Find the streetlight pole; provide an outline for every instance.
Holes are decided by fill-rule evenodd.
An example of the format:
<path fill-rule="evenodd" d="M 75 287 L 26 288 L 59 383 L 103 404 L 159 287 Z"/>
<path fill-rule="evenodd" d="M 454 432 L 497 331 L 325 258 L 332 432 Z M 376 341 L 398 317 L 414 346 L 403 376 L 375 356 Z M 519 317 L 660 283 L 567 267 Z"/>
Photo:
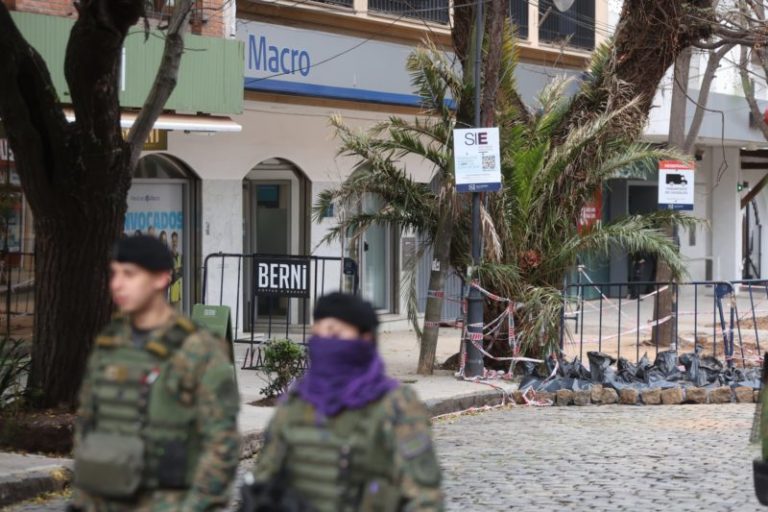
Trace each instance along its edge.
<path fill-rule="evenodd" d="M 467 339 L 465 341 L 465 353 L 467 358 L 465 368 L 465 376 L 470 377 L 479 377 L 483 375 L 484 365 L 482 354 L 471 339 L 480 337 L 479 343 L 482 343 L 483 323 L 483 299 L 479 290 L 474 287 L 470 287 L 468 297 Z M 474 72 L 474 124 L 476 128 L 481 127 L 481 65 L 484 30 L 483 29 L 483 0 L 476 0 L 475 7 L 475 41 Z M 471 243 L 472 263 L 473 267 L 479 265 L 481 258 L 480 192 L 472 192 L 472 226 Z"/>

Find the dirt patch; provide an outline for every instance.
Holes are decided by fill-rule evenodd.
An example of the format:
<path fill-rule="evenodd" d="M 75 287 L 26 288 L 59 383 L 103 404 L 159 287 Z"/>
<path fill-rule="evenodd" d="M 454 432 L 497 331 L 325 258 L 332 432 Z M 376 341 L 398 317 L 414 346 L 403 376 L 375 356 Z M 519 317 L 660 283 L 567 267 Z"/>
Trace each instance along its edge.
<path fill-rule="evenodd" d="M 74 426 L 76 415 L 68 410 L 53 409 L 51 410 L 30 412 L 25 411 L 0 414 L 0 447 L 11 450 L 50 455 L 69 455 L 72 451 L 73 444 Z"/>
<path fill-rule="evenodd" d="M 758 331 L 759 330 L 768 330 L 768 316 L 764 316 L 756 317 L 756 322 L 753 320 L 750 315 L 748 318 L 744 318 L 739 321 L 739 323 L 742 329 L 754 329 L 756 323 Z"/>
<path fill-rule="evenodd" d="M 267 397 L 269 398 L 264 398 L 250 402 L 248 402 L 248 405 L 259 407 L 274 407 L 278 401 L 278 397 Z"/>

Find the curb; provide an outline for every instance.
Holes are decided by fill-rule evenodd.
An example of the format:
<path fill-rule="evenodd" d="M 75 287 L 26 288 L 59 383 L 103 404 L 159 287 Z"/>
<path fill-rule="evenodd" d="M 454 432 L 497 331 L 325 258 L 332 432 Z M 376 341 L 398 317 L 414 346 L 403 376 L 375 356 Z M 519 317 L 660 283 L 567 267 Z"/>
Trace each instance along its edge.
<path fill-rule="evenodd" d="M 38 497 L 44 493 L 61 491 L 68 487 L 73 478 L 72 463 L 43 467 L 31 471 L 13 474 L 0 478 L 0 508 Z"/>
<path fill-rule="evenodd" d="M 501 390 L 486 390 L 463 394 L 447 398 L 431 399 L 424 401 L 424 403 L 432 417 L 464 411 L 473 408 L 502 405 L 505 395 Z M 263 442 L 263 432 L 259 430 L 254 430 L 242 433 L 242 445 L 240 457 L 241 460 L 250 458 L 258 453 Z M 511 391 L 506 392 L 511 396 Z"/>

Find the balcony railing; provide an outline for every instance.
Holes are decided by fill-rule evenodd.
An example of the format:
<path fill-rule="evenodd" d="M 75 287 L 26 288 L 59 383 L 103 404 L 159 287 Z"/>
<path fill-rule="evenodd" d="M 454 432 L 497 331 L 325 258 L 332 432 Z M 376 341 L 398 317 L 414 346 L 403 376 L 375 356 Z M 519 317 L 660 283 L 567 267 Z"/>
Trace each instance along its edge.
<path fill-rule="evenodd" d="M 576 0 L 570 9 L 565 12 L 560 12 L 553 4 L 553 0 L 539 0 L 539 41 L 550 43 L 565 43 L 569 46 L 590 50 L 594 49 L 595 43 L 595 0 Z"/>
<path fill-rule="evenodd" d="M 404 17 L 418 19 L 443 24 L 449 24 L 449 0 L 369 0 L 368 7 L 369 11 L 396 15 Z"/>
<path fill-rule="evenodd" d="M 353 0 L 313 0 L 316 2 L 325 4 L 330 5 L 345 7 L 353 7 Z"/>
<path fill-rule="evenodd" d="M 520 39 L 527 39 L 529 35 L 529 9 L 528 11 L 529 4 L 528 0 L 508 0 L 508 14 L 517 29 L 517 34 Z"/>

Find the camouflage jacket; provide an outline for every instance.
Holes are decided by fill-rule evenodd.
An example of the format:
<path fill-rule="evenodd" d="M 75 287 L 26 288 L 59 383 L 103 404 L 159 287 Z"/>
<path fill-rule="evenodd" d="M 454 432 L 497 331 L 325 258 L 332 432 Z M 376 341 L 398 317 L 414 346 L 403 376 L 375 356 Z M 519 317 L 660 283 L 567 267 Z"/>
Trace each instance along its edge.
<path fill-rule="evenodd" d="M 254 470 L 254 480 L 264 483 L 284 469 L 290 490 L 297 493 L 320 512 L 339 512 L 343 511 L 422 512 L 443 510 L 443 498 L 440 487 L 441 475 L 431 437 L 430 417 L 426 408 L 411 388 L 402 385 L 379 400 L 359 410 L 347 410 L 330 419 L 317 415 L 313 406 L 294 395 L 278 407 L 265 435 L 265 443 Z"/>
<path fill-rule="evenodd" d="M 73 504 L 87 511 L 198 512 L 223 509 L 229 502 L 230 485 L 233 481 L 239 460 L 240 440 L 237 428 L 237 416 L 239 409 L 239 398 L 233 366 L 226 343 L 208 332 L 197 328 L 188 318 L 178 315 L 168 325 L 151 333 L 146 348 L 162 339 L 169 329 L 182 325 L 186 330 L 179 346 L 165 358 L 166 367 L 152 387 L 162 385 L 164 389 L 173 390 L 168 398 L 191 410 L 189 415 L 191 419 L 189 442 L 196 452 L 194 467 L 188 467 L 190 484 L 187 488 L 170 490 L 166 489 L 140 490 L 137 496 L 129 502 L 105 499 L 74 488 Z M 81 390 L 75 434 L 75 453 L 90 429 L 94 428 L 95 405 L 98 401 L 99 392 L 96 383 L 106 377 L 96 372 L 106 372 L 102 363 L 107 351 L 116 347 L 122 350 L 145 350 L 132 345 L 129 321 L 117 317 L 98 338 L 89 360 Z"/>

